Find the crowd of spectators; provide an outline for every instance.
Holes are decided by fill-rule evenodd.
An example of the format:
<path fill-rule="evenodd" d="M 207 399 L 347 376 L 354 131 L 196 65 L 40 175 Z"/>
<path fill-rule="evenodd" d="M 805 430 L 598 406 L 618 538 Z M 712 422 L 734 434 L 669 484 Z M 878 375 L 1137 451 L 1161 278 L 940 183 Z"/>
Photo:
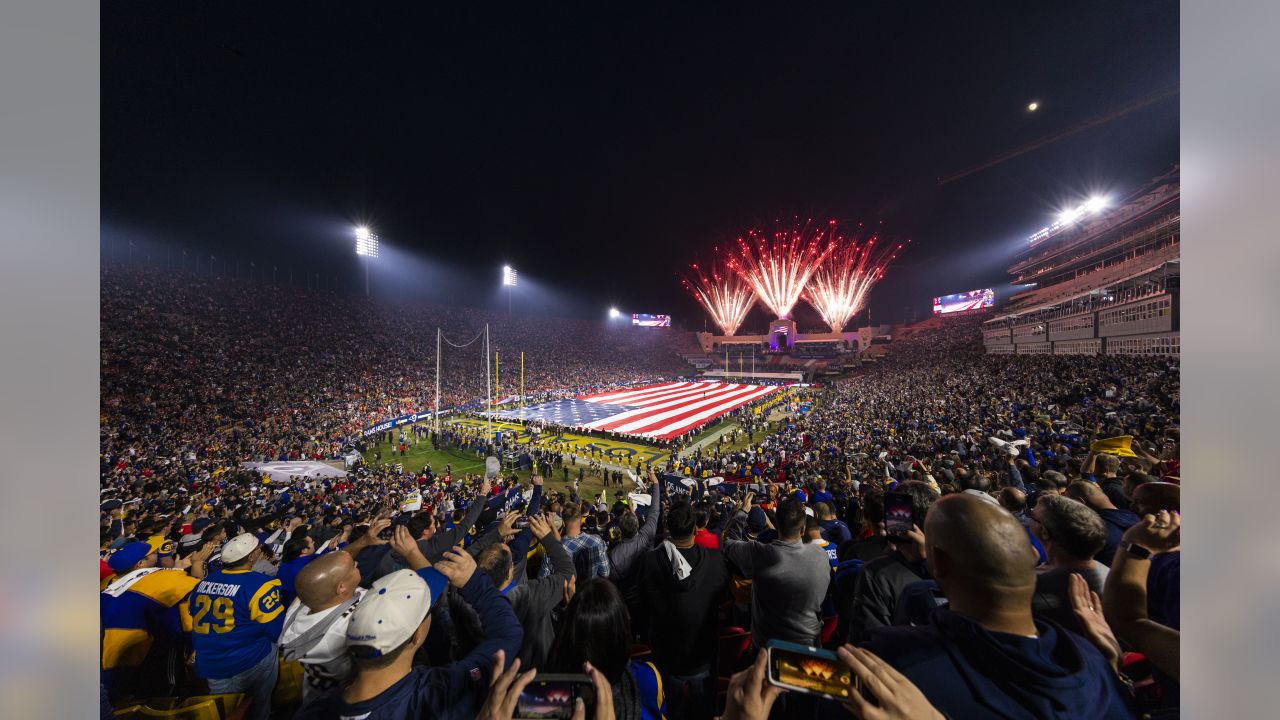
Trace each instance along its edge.
<path fill-rule="evenodd" d="M 178 290 L 132 278 L 104 278 L 102 605 L 104 710 L 162 696 L 244 693 L 251 717 L 513 717 L 523 688 L 545 673 L 585 674 L 594 700 L 575 717 L 684 718 L 1133 717 L 1177 712 L 1180 498 L 1177 364 L 1167 358 L 984 356 L 974 320 L 949 323 L 894 344 L 889 359 L 832 385 L 796 394 L 781 422 L 753 427 L 748 448 L 686 448 L 658 467 L 629 469 L 614 502 L 547 488 L 539 475 L 523 484 L 490 462 L 483 476 L 381 464 L 338 478 L 269 483 L 232 461 L 313 450 L 422 382 L 403 362 L 371 361 L 365 341 L 394 354 L 402 321 L 313 295 L 291 307 L 322 321 L 289 316 L 281 296 L 240 301 L 232 291 L 209 286 Z M 831 649 L 841 670 L 835 699 L 782 689 L 769 681 L 768 649 L 779 642 Z M 564 387 L 642 379 L 640 372 L 573 346 L 564 364 Z M 300 697 L 274 701 L 280 669 L 298 661 L 305 672 Z M 887 503 L 907 500 L 911 521 L 890 535 Z"/>
<path fill-rule="evenodd" d="M 490 348 L 501 360 L 499 397 L 514 395 L 524 352 L 524 388 L 531 401 L 668 378 L 688 368 L 677 352 L 696 346 L 689 333 L 584 320 L 524 317 L 457 307 L 374 301 L 334 293 L 191 275 L 175 275 L 147 268 L 111 264 L 101 275 L 101 472 L 103 485 L 121 489 L 155 479 L 161 483 L 202 481 L 243 461 L 338 458 L 347 439 L 376 422 L 403 414 L 429 412 L 435 407 L 436 329 L 456 345 L 469 342 L 490 325 Z M 479 410 L 486 395 L 484 352 L 479 341 L 461 349 L 443 346 L 440 407 Z"/>

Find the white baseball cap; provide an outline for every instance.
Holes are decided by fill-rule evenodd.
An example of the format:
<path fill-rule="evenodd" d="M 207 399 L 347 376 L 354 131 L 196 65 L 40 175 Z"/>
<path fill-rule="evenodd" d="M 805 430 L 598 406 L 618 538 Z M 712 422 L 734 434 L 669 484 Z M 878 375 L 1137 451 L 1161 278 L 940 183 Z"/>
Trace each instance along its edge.
<path fill-rule="evenodd" d="M 427 615 L 434 601 L 442 595 L 449 582 L 445 576 L 433 568 L 426 568 L 417 572 L 407 569 L 396 571 L 377 580 L 356 606 L 350 618 L 346 634 L 348 648 L 358 657 L 378 657 L 391 652 L 408 641 Z"/>
<path fill-rule="evenodd" d="M 223 546 L 221 552 L 221 558 L 224 563 L 234 563 L 243 559 L 259 546 L 259 540 L 253 535 L 249 533 L 242 533 L 227 541 Z"/>

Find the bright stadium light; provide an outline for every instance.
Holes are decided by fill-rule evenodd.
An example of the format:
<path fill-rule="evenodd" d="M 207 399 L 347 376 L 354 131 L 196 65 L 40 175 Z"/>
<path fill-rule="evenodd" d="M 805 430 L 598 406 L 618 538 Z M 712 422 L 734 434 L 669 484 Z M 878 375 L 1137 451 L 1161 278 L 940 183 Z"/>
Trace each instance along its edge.
<path fill-rule="evenodd" d="M 616 308 L 609 308 L 609 317 L 612 319 L 616 319 L 621 315 L 620 311 Z"/>
<path fill-rule="evenodd" d="M 1093 196 L 1087 200 L 1083 207 L 1087 211 L 1090 213 L 1094 213 L 1098 212 L 1106 207 L 1107 203 L 1106 198 L 1099 196 Z"/>
<path fill-rule="evenodd" d="M 355 229 L 356 245 L 356 251 L 357 255 L 368 257 L 377 258 L 379 254 L 378 236 L 370 231 L 367 227 L 362 226 Z"/>
<path fill-rule="evenodd" d="M 371 260 L 379 256 L 378 236 L 370 231 L 366 226 L 360 226 L 355 229 L 356 245 L 356 254 L 364 258 L 366 287 L 366 297 L 370 295 L 369 284 L 369 265 Z"/>
<path fill-rule="evenodd" d="M 507 288 L 508 296 L 508 312 L 511 313 L 512 305 L 512 290 L 517 284 L 517 271 L 509 265 L 504 265 L 502 269 L 502 285 Z"/>

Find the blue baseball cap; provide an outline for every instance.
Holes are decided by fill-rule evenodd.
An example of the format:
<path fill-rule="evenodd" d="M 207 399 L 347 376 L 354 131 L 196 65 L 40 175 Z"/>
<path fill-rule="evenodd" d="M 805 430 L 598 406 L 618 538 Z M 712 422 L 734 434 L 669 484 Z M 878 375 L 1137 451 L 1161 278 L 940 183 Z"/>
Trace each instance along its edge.
<path fill-rule="evenodd" d="M 134 541 L 123 546 L 109 557 L 107 561 L 109 566 L 118 574 L 132 567 L 157 550 L 150 542 Z"/>

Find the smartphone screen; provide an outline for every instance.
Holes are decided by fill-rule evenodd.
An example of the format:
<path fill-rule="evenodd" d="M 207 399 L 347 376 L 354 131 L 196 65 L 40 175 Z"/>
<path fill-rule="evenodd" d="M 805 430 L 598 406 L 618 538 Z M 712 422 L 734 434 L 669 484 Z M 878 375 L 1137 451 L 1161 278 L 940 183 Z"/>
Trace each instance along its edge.
<path fill-rule="evenodd" d="M 852 672 L 839 660 L 834 652 L 795 644 L 775 641 L 768 645 L 768 681 L 775 686 L 821 696 L 840 701 L 847 700 L 852 690 Z"/>
<path fill-rule="evenodd" d="M 884 497 L 884 513 L 886 529 L 886 534 L 890 537 L 904 537 L 911 531 L 913 524 L 913 508 L 912 497 L 905 493 L 886 493 Z"/>
<path fill-rule="evenodd" d="M 530 525 L 528 516 L 520 516 L 514 523 L 513 527 L 519 529 L 528 528 Z"/>
<path fill-rule="evenodd" d="M 585 675 L 548 675 L 536 678 L 523 689 L 518 700 L 514 718 L 562 718 L 567 720 L 573 716 L 575 698 L 582 697 L 590 717 L 593 711 L 593 688 L 590 678 Z"/>

